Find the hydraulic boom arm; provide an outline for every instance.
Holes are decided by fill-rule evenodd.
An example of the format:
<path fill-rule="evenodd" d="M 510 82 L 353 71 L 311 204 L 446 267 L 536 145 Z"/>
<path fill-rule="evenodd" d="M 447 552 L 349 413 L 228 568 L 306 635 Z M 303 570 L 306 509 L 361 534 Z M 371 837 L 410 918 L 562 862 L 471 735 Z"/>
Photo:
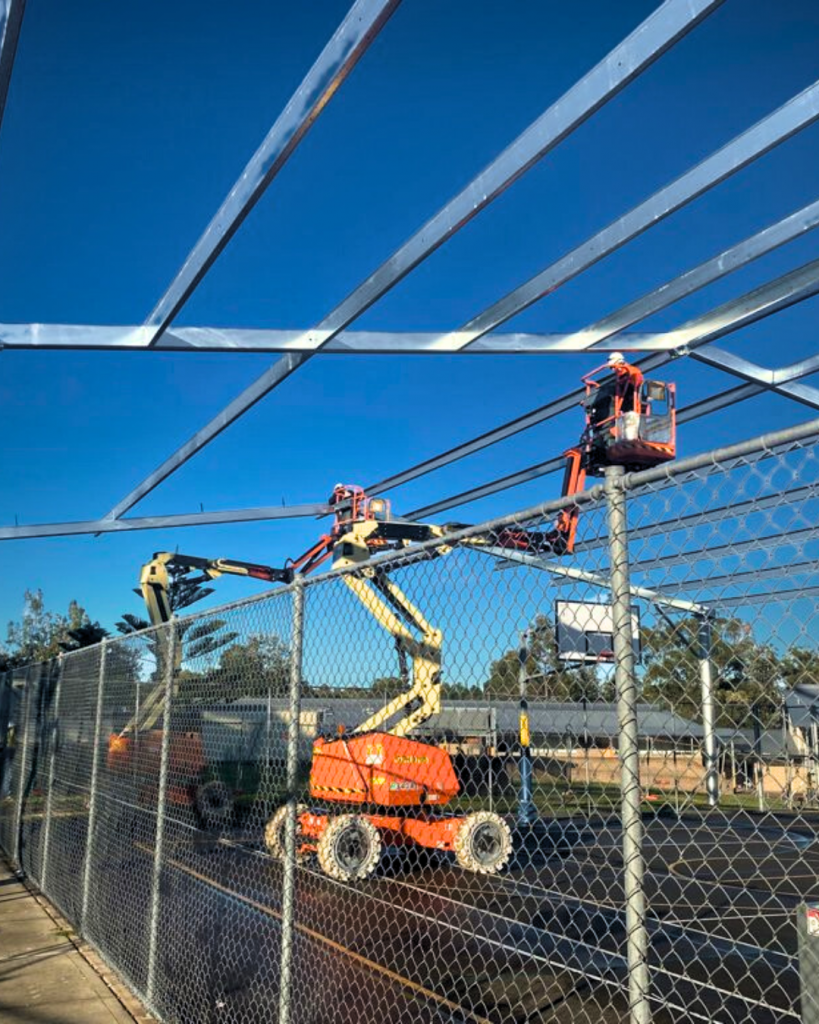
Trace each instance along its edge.
<path fill-rule="evenodd" d="M 190 582 L 201 582 L 216 579 L 222 575 L 240 575 L 271 582 L 290 582 L 293 577 L 293 568 L 282 569 L 258 564 L 226 559 L 209 560 L 200 557 L 164 552 L 154 553 L 152 560 L 143 566 L 140 578 L 140 586 L 151 624 L 156 625 L 168 622 L 174 617 L 170 604 L 170 585 L 169 566 L 178 567 L 188 571 L 201 570 L 201 576 L 192 578 Z"/>

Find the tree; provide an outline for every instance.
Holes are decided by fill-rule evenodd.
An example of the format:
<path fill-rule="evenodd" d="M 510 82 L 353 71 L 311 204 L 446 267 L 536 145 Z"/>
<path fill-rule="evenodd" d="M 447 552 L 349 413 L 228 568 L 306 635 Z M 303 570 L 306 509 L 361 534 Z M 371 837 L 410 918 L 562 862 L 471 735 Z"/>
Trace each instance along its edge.
<path fill-rule="evenodd" d="M 174 623 L 175 639 L 179 647 L 176 660 L 180 666 L 183 659 L 190 661 L 207 657 L 234 641 L 240 635 L 234 631 L 224 631 L 226 624 L 225 620 L 216 618 L 199 622 L 187 621 Z M 183 609 L 189 607 L 214 593 L 214 588 L 205 586 L 200 582 L 186 578 L 187 569 L 172 564 L 166 567 L 169 575 L 168 598 L 171 611 L 174 615 Z M 127 635 L 151 628 L 150 621 L 126 611 L 114 625 L 120 634 Z M 148 635 L 147 642 L 155 656 L 158 667 L 164 663 L 166 640 L 170 634 L 166 631 L 157 631 Z M 142 591 L 134 590 L 140 597 Z"/>
<path fill-rule="evenodd" d="M 808 685 L 819 686 L 819 652 L 796 646 L 788 649 L 781 661 L 780 666 L 783 684 L 788 690 L 797 685 Z"/>
<path fill-rule="evenodd" d="M 230 701 L 248 697 L 284 697 L 289 694 L 290 682 L 290 651 L 288 645 L 276 634 L 251 634 L 245 641 L 233 644 L 221 652 L 218 667 L 197 677 L 195 686 L 191 682 L 180 687 L 198 703 L 218 701 Z"/>
<path fill-rule="evenodd" d="M 0 669 L 49 660 L 64 651 L 73 651 L 97 642 L 108 634 L 98 622 L 92 622 L 84 608 L 75 600 L 70 601 L 66 616 L 46 610 L 42 589 L 25 591 L 23 616 L 20 622 L 8 622 L 6 643 L 0 654 Z"/>
<path fill-rule="evenodd" d="M 374 680 L 369 690 L 364 690 L 363 695 L 369 695 L 383 697 L 388 699 L 392 699 L 408 689 L 411 683 L 395 676 L 388 676 L 386 677 L 379 677 Z"/>
<path fill-rule="evenodd" d="M 763 722 L 770 721 L 779 711 L 784 682 L 783 667 L 788 664 L 790 672 L 796 672 L 800 656 L 792 649 L 782 662 L 769 645 L 756 642 L 748 625 L 735 618 L 721 618 L 712 621 L 710 657 L 715 690 L 718 726 L 747 726 L 751 723 L 753 707 Z M 694 616 L 672 623 L 663 623 L 642 630 L 643 658 L 646 669 L 643 680 L 643 696 L 650 701 L 663 703 L 684 716 L 697 721 L 702 721 L 702 702 L 700 668 L 700 620 Z"/>
<path fill-rule="evenodd" d="M 528 631 L 528 651 L 526 664 L 527 682 L 527 694 L 530 699 L 577 702 L 583 699 L 594 699 L 598 694 L 598 681 L 595 669 L 587 666 L 569 667 L 558 658 L 554 627 L 546 616 L 538 614 Z M 518 696 L 520 663 L 518 648 L 509 650 L 492 664 L 485 690 L 487 697 L 513 698 Z"/>

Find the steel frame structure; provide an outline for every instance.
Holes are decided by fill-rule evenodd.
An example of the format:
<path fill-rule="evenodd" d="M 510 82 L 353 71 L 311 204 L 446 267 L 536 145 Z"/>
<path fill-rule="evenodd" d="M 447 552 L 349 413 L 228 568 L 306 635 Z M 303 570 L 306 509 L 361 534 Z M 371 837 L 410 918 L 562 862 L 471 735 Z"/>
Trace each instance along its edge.
<path fill-rule="evenodd" d="M 21 27 L 25 8 L 25 0 L 0 0 L 0 125 L 1 127 Z"/>
<path fill-rule="evenodd" d="M 815 295 L 819 290 L 819 260 L 814 260 L 667 332 L 630 333 L 636 324 L 819 226 L 819 198 L 582 329 L 565 334 L 492 333 L 525 309 L 819 119 L 819 82 L 812 85 L 454 331 L 443 333 L 360 332 L 347 330 L 356 319 L 712 12 L 724 0 L 667 0 L 535 121 L 493 161 L 311 330 L 174 327 L 172 322 L 254 206 L 399 5 L 399 0 L 356 0 L 145 321 L 139 326 L 32 324 L 0 325 L 0 348 L 281 352 L 283 356 L 99 520 L 0 528 L 0 540 L 324 515 L 329 507 L 320 504 L 125 518 L 125 513 L 240 416 L 317 354 L 538 354 L 619 350 L 652 353 L 639 363 L 646 372 L 686 355 L 745 382 L 680 410 L 680 423 L 695 419 L 759 394 L 772 392 L 817 410 L 819 390 L 797 381 L 819 369 L 819 356 L 778 369 L 766 369 L 711 345 L 725 335 Z M 393 489 L 573 408 L 581 395 L 576 391 L 368 487 L 371 494 Z M 552 459 L 408 513 L 414 517 L 429 515 L 526 482 L 557 469 L 563 460 Z M 0 0 L 0 116 L 1 120 L 24 9 L 24 0 Z"/>

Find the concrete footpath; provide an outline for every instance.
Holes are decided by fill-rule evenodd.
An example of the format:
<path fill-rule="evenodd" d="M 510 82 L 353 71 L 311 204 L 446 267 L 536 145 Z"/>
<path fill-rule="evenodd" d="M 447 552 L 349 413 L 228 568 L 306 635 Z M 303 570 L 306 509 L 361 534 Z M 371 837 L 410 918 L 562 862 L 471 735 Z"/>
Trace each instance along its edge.
<path fill-rule="evenodd" d="M 111 1024 L 118 1022 L 149 1021 L 153 1020 L 103 963 L 74 933 L 69 924 L 60 918 L 58 912 L 19 880 L 4 862 L 0 861 L 0 1022 L 7 1024 Z"/>

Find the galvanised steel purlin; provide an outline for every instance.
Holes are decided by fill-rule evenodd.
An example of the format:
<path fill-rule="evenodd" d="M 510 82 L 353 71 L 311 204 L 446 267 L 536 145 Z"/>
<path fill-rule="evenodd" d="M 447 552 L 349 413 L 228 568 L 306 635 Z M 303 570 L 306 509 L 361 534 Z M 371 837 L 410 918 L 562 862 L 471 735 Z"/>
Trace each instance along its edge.
<path fill-rule="evenodd" d="M 723 0 L 668 0 L 539 118 L 470 183 L 305 336 L 316 350 L 326 344 L 488 205 L 510 185 L 717 7 Z M 284 356 L 116 505 L 108 515 L 113 519 L 121 516 L 211 440 L 309 359 L 309 353 Z"/>
<path fill-rule="evenodd" d="M 594 324 L 573 333 L 498 332 L 480 338 L 466 347 L 456 350 L 456 354 L 562 353 L 588 350 L 664 351 L 678 345 L 674 333 L 622 333 L 629 327 L 819 226 L 819 199 L 615 311 Z M 145 350 L 153 331 L 144 325 L 30 324 L 0 324 L 0 348 L 22 349 Z M 150 350 L 257 352 L 312 351 L 304 329 L 251 329 L 207 326 L 167 329 Z M 435 347 L 441 332 L 342 331 L 319 351 L 323 354 L 448 354 Z"/>
<path fill-rule="evenodd" d="M 476 316 L 460 329 L 441 338 L 440 347 L 446 351 L 460 348 L 498 327 L 648 229 L 720 183 L 819 118 L 819 82 L 817 82 L 662 189 Z M 593 334 L 588 340 L 588 348 L 595 342 Z"/>
<path fill-rule="evenodd" d="M 717 611 L 734 607 L 745 608 L 760 604 L 769 605 L 773 602 L 780 602 L 787 606 L 792 602 L 800 599 L 819 596 L 819 586 L 809 586 L 784 590 L 768 591 L 729 597 L 720 597 L 711 603 L 712 608 Z"/>
<path fill-rule="evenodd" d="M 632 529 L 630 536 L 634 541 L 666 536 L 676 531 L 691 530 L 697 526 L 717 524 L 754 513 L 776 508 L 784 504 L 781 494 L 778 492 L 771 494 L 712 507 L 690 515 L 661 520 Z M 801 488 L 793 488 L 789 491 L 787 504 L 806 501 L 819 497 L 819 488 L 814 483 Z M 599 540 L 577 543 L 575 550 L 579 552 L 585 552 L 601 546 Z M 634 560 L 635 572 L 642 565 L 648 564 L 648 560 Z M 654 566 L 663 564 L 660 558 L 652 558 L 649 563 Z M 765 537 L 758 538 L 760 544 L 765 542 Z M 775 540 L 777 535 L 772 535 L 770 539 Z M 718 553 L 723 548 L 717 547 Z"/>
<path fill-rule="evenodd" d="M 136 530 L 163 529 L 255 521 L 324 516 L 332 512 L 332 508 L 325 504 L 307 504 L 291 506 L 274 506 L 251 509 L 231 510 L 133 518 L 117 520 L 95 520 L 8 527 L 0 527 L 0 540 L 34 539 L 47 537 L 122 532 Z"/>
<path fill-rule="evenodd" d="M 773 566 L 765 568 L 733 572 L 717 576 L 708 576 L 707 588 L 719 588 L 724 592 L 721 596 L 738 596 L 737 594 L 727 595 L 724 591 L 738 587 L 745 588 L 760 582 L 773 581 L 787 582 L 792 585 L 796 576 L 812 579 L 814 583 L 819 582 L 816 578 L 819 571 L 819 563 L 815 558 L 804 561 L 793 561 L 783 566 Z M 685 593 L 693 590 L 701 592 L 705 585 L 702 579 L 683 581 L 677 584 L 668 584 L 673 593 Z M 710 548 L 707 556 L 711 558 Z M 744 589 L 739 593 L 747 593 Z"/>
<path fill-rule="evenodd" d="M 136 325 L 29 324 L 0 324 L 0 348 L 123 351 L 174 351 L 277 352 L 304 351 L 304 331 L 296 330 L 201 327 L 174 328 L 165 332 L 155 346 L 146 350 L 144 343 L 146 328 Z M 432 345 L 440 335 L 436 332 L 349 331 L 340 334 L 318 354 L 381 355 L 438 354 Z M 560 333 L 505 333 L 493 335 L 464 350 L 464 354 L 549 354 L 570 335 Z M 673 335 L 630 333 L 618 336 L 618 347 L 630 351 L 664 351 L 677 346 Z"/>
<path fill-rule="evenodd" d="M 505 476 L 460 494 L 409 513 L 409 517 L 425 517 L 522 484 L 564 468 L 566 459 L 557 457 Z M 748 384 L 719 393 L 680 409 L 677 416 L 678 425 L 693 421 L 761 394 L 772 388 L 768 385 Z M 790 379 L 814 372 L 819 368 L 813 360 L 807 360 L 786 371 L 773 371 L 775 376 L 787 371 L 793 375 Z M 780 393 L 784 392 L 786 377 L 781 381 Z"/>
<path fill-rule="evenodd" d="M 501 562 L 521 564 L 547 572 L 571 582 L 582 582 L 604 589 L 610 588 L 610 580 L 599 574 L 550 561 L 541 556 L 499 547 L 482 546 L 474 548 L 477 552 L 494 558 Z M 662 607 L 694 614 L 705 614 L 708 610 L 704 605 L 688 600 L 682 599 L 641 586 L 630 584 L 630 593 L 633 598 L 643 599 Z"/>
<path fill-rule="evenodd" d="M 25 8 L 25 0 L 0 0 L 0 125 L 1 127 L 15 57 Z"/>
<path fill-rule="evenodd" d="M 679 345 L 674 331 L 663 333 L 624 333 L 629 326 L 654 314 L 809 231 L 819 226 L 819 199 L 615 311 L 594 324 L 572 333 L 494 333 L 482 337 L 454 354 L 562 353 L 587 350 L 666 351 Z M 144 326 L 53 324 L 0 324 L 0 348 L 34 349 L 144 350 L 153 332 Z M 185 327 L 166 330 L 151 349 L 179 351 L 281 352 L 313 350 L 302 329 L 257 329 L 218 327 Z M 449 354 L 437 347 L 441 332 L 342 331 L 319 351 L 323 354 Z"/>
<path fill-rule="evenodd" d="M 814 229 L 819 223 L 819 199 L 755 234 L 627 304 L 593 324 L 570 335 L 557 344 L 558 350 L 571 351 L 592 347 L 603 352 L 614 346 L 608 339 L 617 334 L 620 339 L 624 338 L 622 331 L 711 284 L 792 240 Z M 480 338 L 466 350 L 471 351 L 481 345 L 488 338 Z"/>
<path fill-rule="evenodd" d="M 791 550 L 803 550 L 806 544 L 819 540 L 819 527 L 805 527 L 789 530 L 786 536 L 781 534 L 759 535 L 748 541 L 740 541 L 708 547 L 708 560 L 727 559 L 732 557 L 739 558 L 752 551 L 763 553 L 767 562 L 779 555 L 778 549 L 786 545 Z M 676 566 L 689 565 L 692 559 L 692 554 L 689 550 L 674 554 L 657 556 L 652 553 L 649 557 L 632 560 L 632 572 L 636 574 L 661 568 L 666 569 Z M 819 488 L 799 489 L 802 499 L 819 497 Z M 788 494 L 788 504 L 790 504 L 790 494 Z"/>
<path fill-rule="evenodd" d="M 765 369 L 732 353 L 715 348 L 699 352 L 693 353 L 691 358 L 717 368 L 753 383 L 760 383 L 766 388 L 815 409 L 819 408 L 819 389 L 804 384 L 791 384 L 776 380 L 777 371 Z M 798 375 L 805 376 L 819 369 L 819 356 L 804 361 Z"/>
<path fill-rule="evenodd" d="M 170 285 L 146 321 L 146 326 L 152 328 L 147 344 L 152 345 L 170 323 L 231 239 L 245 218 L 304 137 L 329 101 L 397 7 L 400 0 L 357 0 L 255 153 Z"/>
<path fill-rule="evenodd" d="M 637 362 L 644 372 L 649 372 L 718 338 L 816 294 L 819 289 L 819 260 L 816 260 L 686 323 L 672 333 L 679 339 L 679 349 L 667 354 L 658 354 Z M 584 395 L 584 390 L 578 389 L 546 405 L 405 471 L 367 487 L 367 493 L 376 494 L 393 489 L 411 480 L 424 475 L 576 407 Z M 537 466 L 527 469 L 408 514 L 421 516 L 446 509 L 507 488 L 555 470 L 562 464 L 562 460 L 553 459 Z M 678 423 L 695 418 L 690 412 L 696 408 L 696 417 L 721 407 L 715 403 L 722 398 L 725 405 L 765 390 L 766 385 L 746 385 L 757 390 L 738 396 L 739 388 L 700 403 L 688 410 L 679 410 Z"/>

